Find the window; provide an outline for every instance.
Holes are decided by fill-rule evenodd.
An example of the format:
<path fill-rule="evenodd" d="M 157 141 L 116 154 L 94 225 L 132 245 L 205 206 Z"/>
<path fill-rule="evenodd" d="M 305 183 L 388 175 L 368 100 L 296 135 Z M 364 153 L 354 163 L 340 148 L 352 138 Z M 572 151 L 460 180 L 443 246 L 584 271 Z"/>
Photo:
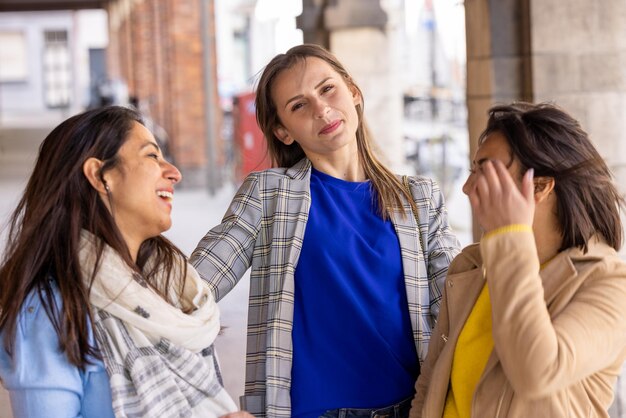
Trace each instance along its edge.
<path fill-rule="evenodd" d="M 0 82 L 15 82 L 26 81 L 27 77 L 26 40 L 24 33 L 20 32 L 0 31 Z"/>
<path fill-rule="evenodd" d="M 71 67 L 70 54 L 68 44 L 68 35 L 66 30 L 49 30 L 44 32 L 43 70 L 44 84 L 44 101 L 49 108 L 61 108 L 70 106 L 71 90 Z"/>

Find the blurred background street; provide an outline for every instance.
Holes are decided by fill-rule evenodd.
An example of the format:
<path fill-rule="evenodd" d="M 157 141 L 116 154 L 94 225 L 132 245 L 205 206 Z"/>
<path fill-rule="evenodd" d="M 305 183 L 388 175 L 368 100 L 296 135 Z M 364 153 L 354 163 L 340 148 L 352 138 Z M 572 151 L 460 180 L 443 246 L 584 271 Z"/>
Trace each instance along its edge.
<path fill-rule="evenodd" d="M 264 141 L 254 119 L 254 84 L 258 73 L 271 57 L 311 37 L 311 14 L 324 12 L 316 2 L 292 0 L 141 1 L 119 0 L 115 1 L 0 2 L 0 204 L 0 253 L 4 242 L 8 217 L 18 200 L 32 168 L 39 144 L 51 129 L 66 118 L 85 109 L 109 104 L 132 105 L 139 109 L 169 157 L 182 171 L 184 178 L 175 195 L 172 228 L 166 235 L 189 255 L 206 231 L 220 221 L 241 180 L 248 172 L 268 167 Z M 352 33 L 352 41 L 336 38 L 336 54 L 346 63 L 364 91 L 368 121 L 377 138 L 382 158 L 400 174 L 421 174 L 436 177 L 449 200 L 451 223 L 465 245 L 471 241 L 471 219 L 469 206 L 460 189 L 468 164 L 469 141 L 466 126 L 463 6 L 451 0 L 441 1 L 436 5 L 429 1 L 393 2 L 385 12 L 373 1 L 363 9 L 368 11 L 359 25 L 372 27 L 371 33 Z M 220 304 L 224 329 L 217 342 L 227 390 L 236 398 L 243 393 L 248 284 L 248 274 Z M 328 12 L 351 26 L 349 1 Z M 6 392 L 0 389 L 0 418 L 11 417 Z M 379 44 L 371 59 L 364 61 L 358 50 L 371 47 L 373 42 Z M 378 35 L 382 27 L 390 35 L 384 39 Z"/>
<path fill-rule="evenodd" d="M 445 194 L 450 222 L 463 246 L 479 238 L 480 232 L 473 223 L 469 204 L 461 190 L 480 133 L 486 121 L 486 110 L 495 103 L 519 100 L 555 102 L 571 112 L 589 132 L 624 191 L 626 183 L 626 71 L 626 3 L 622 0 L 595 2 L 584 0 L 301 0 L 0 0 L 0 257 L 3 251 L 7 222 L 33 166 L 39 143 L 56 124 L 84 109 L 114 104 L 136 107 L 142 112 L 150 129 L 185 177 L 175 193 L 172 229 L 166 235 L 188 255 L 208 229 L 218 223 L 245 174 L 268 167 L 263 137 L 254 120 L 254 84 L 261 69 L 273 56 L 303 42 L 319 43 L 332 51 L 347 67 L 365 94 L 365 114 L 383 160 L 398 174 L 420 174 L 436 178 Z M 243 393 L 248 277 L 220 302 L 224 331 L 217 341 L 227 389 L 235 398 Z M 6 392 L 0 388 L 0 418 L 11 418 Z M 611 412 L 613 418 L 625 416 L 621 398 Z"/>

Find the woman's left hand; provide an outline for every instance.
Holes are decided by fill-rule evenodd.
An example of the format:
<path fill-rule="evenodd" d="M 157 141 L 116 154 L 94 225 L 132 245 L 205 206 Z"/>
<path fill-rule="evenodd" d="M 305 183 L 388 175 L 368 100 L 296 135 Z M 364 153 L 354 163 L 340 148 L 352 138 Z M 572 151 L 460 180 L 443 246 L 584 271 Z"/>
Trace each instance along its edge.
<path fill-rule="evenodd" d="M 532 227 L 535 207 L 533 177 L 533 172 L 531 168 L 524 174 L 520 190 L 502 161 L 490 160 L 482 163 L 473 187 L 468 194 L 475 216 L 485 233 L 501 227 L 514 224 L 526 224 Z"/>

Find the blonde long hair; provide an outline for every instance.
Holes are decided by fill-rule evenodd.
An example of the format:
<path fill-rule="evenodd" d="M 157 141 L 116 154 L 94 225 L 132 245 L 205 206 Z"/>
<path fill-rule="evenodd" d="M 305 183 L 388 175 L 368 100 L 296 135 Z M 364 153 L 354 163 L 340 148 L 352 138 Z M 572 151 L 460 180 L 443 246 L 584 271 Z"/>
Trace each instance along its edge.
<path fill-rule="evenodd" d="M 303 150 L 297 142 L 287 145 L 278 139 L 274 133 L 274 129 L 281 124 L 276 107 L 271 95 L 274 82 L 279 74 L 310 57 L 321 59 L 330 65 L 344 80 L 350 89 L 356 89 L 361 98 L 361 103 L 355 106 L 358 114 L 358 125 L 356 133 L 359 157 L 366 176 L 371 182 L 376 193 L 379 213 L 382 218 L 386 220 L 390 218 L 391 212 L 394 208 L 402 209 L 403 205 L 402 196 L 417 210 L 415 203 L 409 192 L 392 172 L 382 164 L 374 154 L 372 143 L 372 137 L 366 125 L 363 112 L 364 104 L 363 94 L 345 68 L 334 55 L 322 47 L 314 44 L 302 44 L 289 49 L 286 53 L 275 56 L 264 69 L 257 85 L 255 102 L 257 121 L 266 139 L 273 166 L 278 167 L 290 167 L 306 156 Z"/>

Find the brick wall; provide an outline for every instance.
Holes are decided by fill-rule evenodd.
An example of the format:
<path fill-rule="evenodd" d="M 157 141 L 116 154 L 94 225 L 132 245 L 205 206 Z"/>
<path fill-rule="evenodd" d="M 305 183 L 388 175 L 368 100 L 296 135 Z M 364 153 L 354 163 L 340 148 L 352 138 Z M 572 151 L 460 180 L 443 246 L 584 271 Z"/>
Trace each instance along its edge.
<path fill-rule="evenodd" d="M 208 170 L 219 173 L 224 162 L 222 142 L 220 135 L 221 114 L 217 95 L 216 76 L 213 77 L 214 95 L 210 98 L 206 98 L 204 51 L 201 0 L 118 0 L 111 3 L 108 9 L 110 18 L 109 75 L 122 77 L 127 83 L 130 95 L 137 97 L 155 121 L 167 131 L 170 140 L 169 145 L 173 159 L 185 177 L 183 187 L 206 186 Z M 212 73 L 216 74 L 214 11 L 214 1 L 209 1 L 210 13 L 208 26 L 213 69 Z M 209 166 L 207 156 L 207 141 L 213 146 L 215 163 Z M 207 111 L 214 112 L 215 126 L 207 126 Z"/>

